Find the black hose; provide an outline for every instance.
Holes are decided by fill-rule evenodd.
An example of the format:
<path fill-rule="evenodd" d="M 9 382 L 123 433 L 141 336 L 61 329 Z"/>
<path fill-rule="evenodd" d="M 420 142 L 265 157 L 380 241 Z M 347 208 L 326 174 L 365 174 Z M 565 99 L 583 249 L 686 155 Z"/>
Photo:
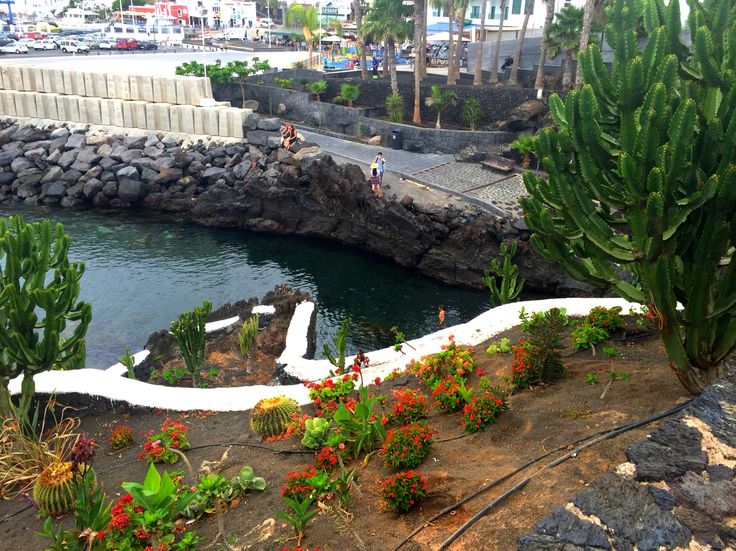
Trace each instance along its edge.
<path fill-rule="evenodd" d="M 465 523 L 440 545 L 437 551 L 443 551 L 481 518 L 486 515 L 494 508 L 502 503 L 513 494 L 525 486 L 534 478 L 544 471 L 555 467 L 584 450 L 602 441 L 612 438 L 626 432 L 646 425 L 677 413 L 686 407 L 692 399 L 669 410 L 630 424 L 624 425 L 599 435 L 542 467 L 537 471 L 508 490 L 503 494 L 483 508 Z"/>
<path fill-rule="evenodd" d="M 213 447 L 228 447 L 232 446 L 249 447 L 270 451 L 276 455 L 283 454 L 285 455 L 290 454 L 311 454 L 316 453 L 312 450 L 277 450 L 267 446 L 256 444 L 234 442 L 232 443 L 227 443 L 207 444 L 188 448 L 186 451 L 189 451 Z"/>
<path fill-rule="evenodd" d="M 455 503 L 444 508 L 422 524 L 395 546 L 390 551 L 397 551 L 423 529 L 431 524 L 443 516 L 452 511 L 481 494 L 495 487 L 536 463 L 546 458 L 555 453 L 600 435 L 608 434 L 625 429 L 628 430 L 641 426 L 640 423 L 647 424 L 678 412 L 688 405 L 691 400 L 688 401 L 672 409 L 641 421 L 617 426 L 612 429 L 606 429 L 565 444 L 529 460 L 511 472 L 505 475 L 459 500 Z"/>

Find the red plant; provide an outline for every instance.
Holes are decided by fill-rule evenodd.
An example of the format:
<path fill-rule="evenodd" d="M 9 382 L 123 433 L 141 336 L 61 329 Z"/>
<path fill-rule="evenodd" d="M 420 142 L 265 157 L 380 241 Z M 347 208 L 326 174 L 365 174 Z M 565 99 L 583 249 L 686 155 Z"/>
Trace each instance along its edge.
<path fill-rule="evenodd" d="M 429 412 L 429 404 L 426 396 L 423 393 L 407 388 L 400 390 L 394 390 L 393 394 L 397 401 L 393 404 L 392 418 L 402 424 L 412 423 L 427 416 Z"/>
<path fill-rule="evenodd" d="M 95 454 L 94 447 L 96 443 L 87 433 L 80 434 L 72 447 L 70 454 L 70 458 L 72 465 L 72 472 L 78 473 L 86 471 Z"/>
<path fill-rule="evenodd" d="M 305 382 L 304 384 L 309 390 L 309 397 L 318 408 L 325 414 L 331 416 L 337 407 L 339 403 L 343 402 L 348 398 L 355 388 L 355 384 L 354 379 L 358 378 L 357 372 L 351 375 L 346 373 L 341 379 L 337 379 L 337 382 L 331 378 L 325 379 L 318 383 L 312 382 Z"/>
<path fill-rule="evenodd" d="M 284 483 L 281 487 L 281 496 L 289 497 L 298 501 L 302 501 L 314 496 L 316 490 L 308 481 L 313 477 L 317 476 L 318 472 L 317 467 L 311 466 L 301 471 L 291 471 L 285 478 Z"/>
<path fill-rule="evenodd" d="M 474 362 L 470 350 L 456 344 L 453 336 L 449 336 L 449 344 L 441 346 L 442 351 L 422 358 L 422 362 L 413 362 L 409 367 L 413 371 L 431 388 L 435 386 L 438 381 L 443 379 L 448 376 L 455 376 L 466 378 L 469 376 L 474 366 Z"/>
<path fill-rule="evenodd" d="M 381 452 L 384 456 L 384 463 L 386 467 L 409 468 L 417 467 L 430 451 L 433 441 L 433 432 L 424 424 L 409 424 L 394 430 L 389 430 Z"/>
<path fill-rule="evenodd" d="M 146 435 L 146 441 L 143 446 L 144 451 L 139 454 L 139 459 L 155 463 L 159 462 L 176 463 L 180 456 L 172 450 L 181 450 L 189 448 L 190 444 L 186 436 L 188 427 L 179 420 L 173 420 L 166 418 L 162 424 L 159 432 L 150 431 Z"/>
<path fill-rule="evenodd" d="M 133 432 L 132 428 L 126 425 L 117 425 L 112 430 L 110 436 L 108 436 L 108 441 L 112 450 L 120 450 L 129 447 L 133 442 Z"/>
<path fill-rule="evenodd" d="M 487 396 L 471 399 L 469 403 L 464 406 L 462 422 L 464 431 L 468 433 L 474 433 L 482 431 L 487 425 L 493 423 L 495 419 L 503 410 L 507 409 L 505 402 L 499 398 Z"/>
<path fill-rule="evenodd" d="M 514 359 L 512 365 L 511 383 L 519 389 L 528 387 L 533 377 L 533 367 L 530 361 L 530 354 L 531 344 L 522 338 L 517 345 L 512 348 L 512 352 L 514 355 Z"/>
<path fill-rule="evenodd" d="M 462 409 L 465 403 L 465 399 L 460 391 L 460 384 L 454 377 L 447 377 L 436 385 L 432 393 L 433 402 L 435 407 L 446 412 L 456 412 Z"/>
<path fill-rule="evenodd" d="M 405 472 L 401 472 L 389 477 L 382 482 L 381 489 L 382 497 L 389 508 L 400 512 L 406 512 L 425 498 L 427 489 L 426 481 L 422 475 L 409 470 Z"/>

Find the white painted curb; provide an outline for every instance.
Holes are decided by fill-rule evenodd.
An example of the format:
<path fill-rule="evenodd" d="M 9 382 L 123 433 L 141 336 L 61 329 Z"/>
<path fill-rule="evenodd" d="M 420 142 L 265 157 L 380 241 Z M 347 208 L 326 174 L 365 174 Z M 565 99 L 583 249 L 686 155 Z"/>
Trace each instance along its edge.
<path fill-rule="evenodd" d="M 261 385 L 225 388 L 201 389 L 155 385 L 121 377 L 126 371 L 119 363 L 105 370 L 89 369 L 44 372 L 34 378 L 37 392 L 48 394 L 80 393 L 127 402 L 133 405 L 168 409 L 176 411 L 202 410 L 221 411 L 240 411 L 252 408 L 259 399 L 283 394 L 293 398 L 300 404 L 309 403 L 308 391 L 302 384 L 274 386 Z M 573 298 L 518 302 L 493 308 L 466 323 L 447 328 L 408 342 L 403 347 L 404 355 L 390 347 L 368 353 L 372 364 L 362 374 L 367 384 L 377 377 L 383 378 L 396 369 L 404 369 L 409 362 L 439 351 L 452 334 L 457 344 L 473 346 L 517 325 L 519 313 L 522 307 L 529 313 L 547 310 L 554 307 L 566 309 L 568 315 L 586 315 L 593 306 L 622 307 L 624 314 L 637 305 L 621 299 L 609 298 Z M 286 360 L 285 372 L 304 381 L 326 378 L 333 366 L 326 360 L 308 360 L 297 354 L 306 352 L 306 335 L 314 307 L 314 303 L 304 302 L 297 306 L 288 331 L 286 346 L 279 360 Z M 10 382 L 10 393 L 20 393 L 21 378 L 17 378 Z M 147 356 L 148 350 L 135 354 L 136 365 Z M 230 318 L 232 324 L 240 318 Z M 345 363 L 353 363 L 351 356 Z"/>

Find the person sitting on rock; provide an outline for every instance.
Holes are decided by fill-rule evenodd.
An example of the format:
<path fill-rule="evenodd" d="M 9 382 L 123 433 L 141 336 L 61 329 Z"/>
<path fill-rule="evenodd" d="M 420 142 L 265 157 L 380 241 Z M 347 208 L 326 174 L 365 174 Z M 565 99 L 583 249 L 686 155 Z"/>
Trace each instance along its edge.
<path fill-rule="evenodd" d="M 281 132 L 281 144 L 285 149 L 290 150 L 297 138 L 297 133 L 295 128 L 290 122 L 286 121 L 284 123 L 284 128 Z"/>

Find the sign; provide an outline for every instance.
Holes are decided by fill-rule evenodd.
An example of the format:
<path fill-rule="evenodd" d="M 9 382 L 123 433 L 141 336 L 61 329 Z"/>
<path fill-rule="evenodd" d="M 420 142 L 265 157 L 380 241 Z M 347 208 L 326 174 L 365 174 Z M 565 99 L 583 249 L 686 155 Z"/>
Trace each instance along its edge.
<path fill-rule="evenodd" d="M 321 14 L 324 15 L 329 15 L 333 16 L 339 14 L 339 9 L 335 7 L 323 7 L 321 10 Z"/>

